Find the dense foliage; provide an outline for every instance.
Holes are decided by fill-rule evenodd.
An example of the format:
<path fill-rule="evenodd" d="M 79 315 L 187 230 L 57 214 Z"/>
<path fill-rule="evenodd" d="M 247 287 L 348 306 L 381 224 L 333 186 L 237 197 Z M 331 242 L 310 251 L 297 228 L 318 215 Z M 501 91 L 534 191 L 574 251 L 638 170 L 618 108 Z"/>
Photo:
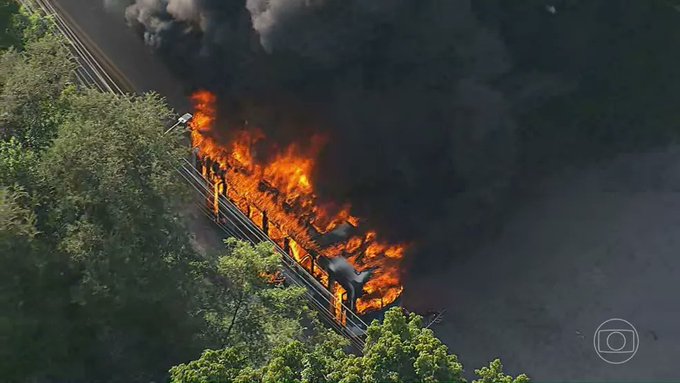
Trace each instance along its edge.
<path fill-rule="evenodd" d="M 347 382 L 463 381 L 461 364 L 415 315 L 406 316 L 398 309 L 388 312 L 384 322 L 371 324 L 362 357 L 349 353 L 346 340 L 324 330 L 307 304 L 304 290 L 275 283 L 281 266 L 271 247 L 230 240 L 214 254 L 199 254 L 194 247 L 184 212 L 190 203 L 188 190 L 175 173 L 174 166 L 186 153 L 181 136 L 161 134 L 173 115 L 160 97 L 153 94 L 138 97 L 107 94 L 81 88 L 73 79 L 75 65 L 64 45 L 41 20 L 18 16 L 22 42 L 0 54 L 0 375 L 2 382 L 145 382 L 169 379 L 175 382 Z M 481 381 L 526 382 L 524 375 L 514 380 L 503 375 L 496 361 L 490 367 L 480 370 Z"/>
<path fill-rule="evenodd" d="M 3 356 L 0 373 L 8 381 L 36 378 L 104 380 L 114 368 L 122 381 L 137 380 L 162 372 L 172 362 L 188 356 L 201 347 L 192 339 L 201 327 L 191 309 L 193 278 L 187 271 L 188 261 L 195 257 L 177 213 L 181 195 L 169 162 L 180 157 L 179 140 L 162 137 L 163 120 L 171 114 L 157 96 L 132 99 L 75 89 L 71 81 L 74 65 L 57 38 L 47 35 L 28 42 L 23 51 L 9 50 L 2 55 L 2 74 L 0 100 L 0 163 L 4 210 L 30 212 L 31 219 L 21 219 L 23 229 L 17 233 L 17 212 L 4 217 L 3 227 L 16 228 L 8 237 L 3 235 L 0 292 L 1 309 L 0 352 Z"/>
<path fill-rule="evenodd" d="M 20 43 L 20 39 L 14 29 L 14 23 L 15 15 L 19 12 L 19 7 L 17 3 L 13 1 L 4 0 L 0 2 L 0 49 L 5 49 L 9 47 Z"/>
<path fill-rule="evenodd" d="M 242 382 L 253 382 L 272 383 L 276 382 L 319 383 L 333 382 L 348 383 L 411 382 L 464 382 L 462 365 L 434 335 L 432 331 L 422 327 L 421 318 L 413 314 L 406 317 L 398 307 L 387 312 L 383 323 L 375 322 L 369 326 L 367 341 L 361 357 L 343 351 L 348 346 L 344 339 L 332 333 L 327 334 L 323 341 L 310 346 L 297 341 L 287 343 L 275 348 L 265 364 L 254 365 L 240 347 L 231 347 L 220 350 L 206 350 L 198 360 L 171 368 L 171 383 L 193 383 L 214 382 L 219 383 Z M 472 383 L 525 383 L 529 381 L 525 374 L 514 378 L 503 374 L 500 360 L 495 360 L 488 366 L 476 371 L 479 378 Z"/>

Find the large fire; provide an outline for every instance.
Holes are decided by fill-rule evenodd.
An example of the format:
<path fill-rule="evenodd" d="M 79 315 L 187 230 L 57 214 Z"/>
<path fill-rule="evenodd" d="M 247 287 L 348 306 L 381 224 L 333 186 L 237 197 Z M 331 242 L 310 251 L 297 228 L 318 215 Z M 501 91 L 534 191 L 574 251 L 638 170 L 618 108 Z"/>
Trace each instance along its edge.
<path fill-rule="evenodd" d="M 287 249 L 298 262 L 324 284 L 328 283 L 328 276 L 323 269 L 314 266 L 310 253 L 320 254 L 329 258 L 344 256 L 358 271 L 373 270 L 372 276 L 364 286 L 364 294 L 356 301 L 356 311 L 361 314 L 382 308 L 397 300 L 403 289 L 400 280 L 400 267 L 404 254 L 405 246 L 385 243 L 378 240 L 378 234 L 374 231 L 368 231 L 322 249 L 317 243 L 314 231 L 319 234 L 329 233 L 345 222 L 357 228 L 359 220 L 350 213 L 351 207 L 347 204 L 340 206 L 330 203 L 321 204 L 316 195 L 312 176 L 316 159 L 326 140 L 319 136 L 312 137 L 307 147 L 294 143 L 272 155 L 266 161 L 258 160 L 254 151 L 257 144 L 267 139 L 259 129 L 242 127 L 231 133 L 229 141 L 217 139 L 215 134 L 216 110 L 216 96 L 206 91 L 198 91 L 192 97 L 196 110 L 191 125 L 192 143 L 201 159 L 219 167 L 225 176 L 221 178 L 214 175 L 209 166 L 204 166 L 203 174 L 214 182 L 215 196 L 214 205 L 217 210 L 217 193 L 224 194 L 245 214 L 256 224 L 261 227 L 267 222 L 268 234 L 275 242 Z M 341 297 L 345 290 L 338 286 L 332 289 L 335 295 Z"/>

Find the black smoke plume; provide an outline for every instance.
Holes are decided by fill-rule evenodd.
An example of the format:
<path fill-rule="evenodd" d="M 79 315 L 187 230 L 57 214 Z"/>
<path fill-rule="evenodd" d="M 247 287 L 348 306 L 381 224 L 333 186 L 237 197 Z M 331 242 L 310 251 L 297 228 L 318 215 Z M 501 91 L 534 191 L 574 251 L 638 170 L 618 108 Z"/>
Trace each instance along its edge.
<path fill-rule="evenodd" d="M 330 138 L 315 175 L 322 199 L 352 202 L 356 213 L 394 239 L 415 242 L 421 266 L 453 256 L 457 250 L 476 240 L 498 210 L 516 172 L 517 154 L 516 128 L 507 95 L 497 87 L 513 66 L 502 41 L 494 32 L 481 25 L 467 0 L 138 0 L 126 7 L 126 17 L 152 47 L 168 57 L 168 63 L 194 87 L 205 87 L 219 94 L 224 105 L 221 116 L 226 128 L 245 120 L 264 129 L 270 137 L 283 143 L 308 136 L 311 131 L 325 131 Z"/>

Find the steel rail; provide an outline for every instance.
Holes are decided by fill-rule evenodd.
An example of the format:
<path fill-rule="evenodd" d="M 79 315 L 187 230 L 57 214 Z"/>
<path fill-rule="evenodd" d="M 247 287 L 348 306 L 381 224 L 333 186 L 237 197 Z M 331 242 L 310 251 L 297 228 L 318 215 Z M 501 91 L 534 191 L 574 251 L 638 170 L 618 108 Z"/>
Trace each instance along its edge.
<path fill-rule="evenodd" d="M 307 295 L 313 305 L 324 317 L 324 321 L 331 325 L 334 329 L 347 337 L 355 348 L 361 350 L 364 344 L 363 339 L 350 331 L 349 328 L 341 326 L 337 321 L 334 314 L 328 308 L 332 303 L 333 298 L 328 290 L 323 287 L 310 275 L 306 275 L 299 270 L 300 266 L 284 251 L 274 242 L 270 238 L 261 236 L 256 240 L 252 240 L 252 235 L 257 227 L 230 202 L 220 195 L 220 212 L 224 208 L 231 210 L 238 210 L 238 214 L 227 214 L 224 218 L 232 218 L 235 227 L 240 233 L 232 233 L 232 236 L 246 240 L 253 244 L 264 242 L 272 243 L 276 252 L 283 258 L 282 264 L 285 269 L 286 282 L 304 288 Z M 201 207 L 204 213 L 213 219 L 215 214 L 205 207 L 205 201 L 213 198 L 213 189 L 207 186 L 202 176 L 197 174 L 194 168 L 181 167 L 178 171 L 205 199 Z M 366 329 L 358 327 L 362 333 Z M 241 224 L 246 230 L 240 228 Z"/>

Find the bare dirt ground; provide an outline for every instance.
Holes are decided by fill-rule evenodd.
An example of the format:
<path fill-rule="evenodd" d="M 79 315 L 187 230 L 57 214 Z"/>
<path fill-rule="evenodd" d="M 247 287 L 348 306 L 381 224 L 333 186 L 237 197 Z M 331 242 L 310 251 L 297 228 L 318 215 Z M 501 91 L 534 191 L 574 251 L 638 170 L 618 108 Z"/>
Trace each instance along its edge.
<path fill-rule="evenodd" d="M 502 234 L 476 253 L 465 257 L 468 261 L 451 266 L 449 270 L 412 281 L 406 288 L 406 304 L 415 307 L 446 307 L 446 319 L 434 330 L 461 358 L 469 372 L 497 356 L 501 358 L 509 371 L 529 373 L 535 381 L 594 380 L 641 381 L 680 379 L 676 361 L 680 353 L 680 147 L 646 154 L 628 154 L 585 170 L 569 171 L 547 180 L 534 190 L 532 201 L 518 211 L 503 228 Z M 612 317 L 627 319 L 637 328 L 640 340 L 638 352 L 633 359 L 622 365 L 610 365 L 599 359 L 594 350 L 593 335 L 599 324 Z"/>

